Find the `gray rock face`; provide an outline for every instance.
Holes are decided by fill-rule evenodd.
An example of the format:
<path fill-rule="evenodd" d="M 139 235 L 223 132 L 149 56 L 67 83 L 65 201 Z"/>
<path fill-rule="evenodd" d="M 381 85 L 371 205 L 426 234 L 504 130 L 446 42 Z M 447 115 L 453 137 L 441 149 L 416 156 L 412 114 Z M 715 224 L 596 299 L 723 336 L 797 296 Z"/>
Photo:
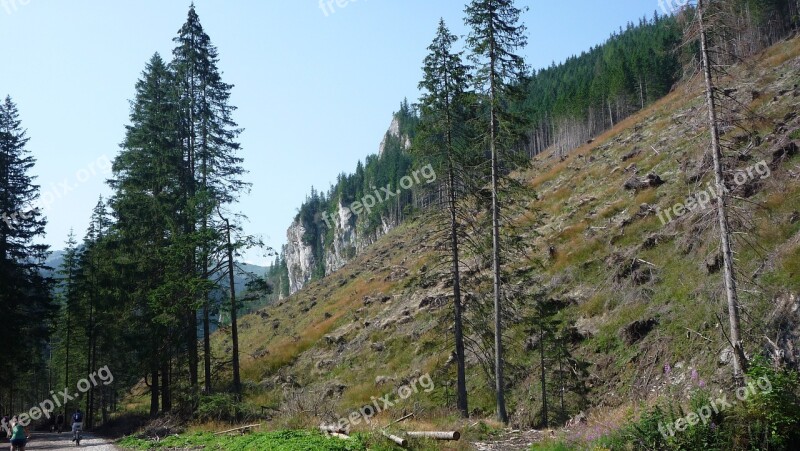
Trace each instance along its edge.
<path fill-rule="evenodd" d="M 381 219 L 381 225 L 373 232 L 367 234 L 359 224 L 359 218 L 350 210 L 349 205 L 344 205 L 340 202 L 338 206 L 338 210 L 329 220 L 330 226 L 334 228 L 333 241 L 324 249 L 323 256 L 326 276 L 340 269 L 361 252 L 395 227 L 396 223 L 385 218 Z M 303 236 L 306 231 L 301 221 L 294 221 L 287 231 L 286 259 L 289 272 L 290 293 L 294 293 L 303 288 L 311 279 L 314 269 L 317 265 L 312 246 L 303 242 Z M 379 153 L 383 154 L 389 136 L 402 139 L 403 145 L 406 150 L 411 147 L 411 142 L 408 136 L 401 137 L 399 120 L 395 116 L 379 148 Z"/>
<path fill-rule="evenodd" d="M 400 138 L 400 124 L 398 118 L 395 116 L 392 121 L 388 130 L 381 143 L 379 147 L 379 155 L 382 155 L 385 150 L 386 145 L 388 136 L 392 136 L 396 138 Z M 410 149 L 411 145 L 410 137 L 404 135 L 403 140 L 403 145 L 405 150 Z"/>
<path fill-rule="evenodd" d="M 358 218 L 346 207 L 340 203 L 337 214 L 332 217 L 330 223 L 334 229 L 333 240 L 324 250 L 323 255 L 325 266 L 325 276 L 329 275 L 340 269 L 348 262 L 384 235 L 393 229 L 397 224 L 386 219 L 382 219 L 382 223 L 374 232 L 365 233 L 359 225 Z M 287 231 L 286 257 L 289 274 L 290 291 L 292 294 L 303 288 L 310 280 L 317 263 L 312 247 L 302 241 L 306 229 L 300 221 L 294 221 Z"/>
<path fill-rule="evenodd" d="M 339 203 L 339 210 L 333 219 L 334 237 L 330 251 L 325 253 L 325 267 L 328 274 L 336 271 L 342 267 L 352 258 L 357 254 L 358 248 L 358 243 L 356 229 L 356 218 L 350 210 Z"/>
<path fill-rule="evenodd" d="M 295 293 L 310 281 L 315 262 L 312 247 L 303 242 L 303 237 L 306 231 L 301 221 L 295 221 L 289 228 L 287 232 L 287 237 L 286 256 L 288 271 L 290 290 L 291 293 Z"/>

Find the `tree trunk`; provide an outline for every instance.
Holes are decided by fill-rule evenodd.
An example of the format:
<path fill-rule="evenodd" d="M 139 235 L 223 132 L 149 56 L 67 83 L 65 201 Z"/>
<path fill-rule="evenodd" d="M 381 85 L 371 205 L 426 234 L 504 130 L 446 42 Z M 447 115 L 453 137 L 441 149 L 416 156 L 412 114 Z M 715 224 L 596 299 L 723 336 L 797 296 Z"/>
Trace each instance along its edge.
<path fill-rule="evenodd" d="M 500 207 L 499 202 L 498 181 L 499 175 L 498 152 L 496 140 L 497 125 L 496 108 L 497 99 L 496 84 L 496 59 L 494 50 L 492 48 L 490 86 L 490 139 L 492 190 L 492 234 L 493 250 L 492 254 L 493 266 L 495 349 L 495 381 L 497 412 L 498 420 L 505 424 L 508 424 L 504 393 L 504 366 L 502 333 L 501 276 L 499 211 Z M 494 47 L 494 40 L 492 36 L 491 41 Z"/>
<path fill-rule="evenodd" d="M 168 359 L 162 363 L 161 372 L 161 385 L 162 407 L 161 405 L 162 412 L 167 413 L 171 412 L 172 408 L 171 391 L 170 393 L 171 387 L 170 388 L 171 381 L 170 364 Z"/>
<path fill-rule="evenodd" d="M 457 406 L 463 417 L 465 418 L 469 417 L 466 385 L 465 362 L 465 352 L 463 335 L 462 312 L 462 300 L 460 280 L 460 271 L 459 264 L 460 260 L 458 236 L 458 227 L 456 205 L 456 192 L 454 170 L 452 160 L 450 156 L 449 179 L 450 187 L 449 200 L 451 227 L 451 240 L 453 264 L 452 273 L 453 280 L 454 306 L 454 327 L 457 370 Z"/>
<path fill-rule="evenodd" d="M 544 428 L 548 428 L 548 410 L 546 386 L 546 375 L 545 360 L 544 345 L 545 347 L 544 338 L 544 328 L 540 329 L 540 340 L 539 344 L 540 350 L 541 378 L 542 402 L 542 423 Z"/>
<path fill-rule="evenodd" d="M 189 309 L 186 313 L 186 317 L 188 329 L 186 333 L 186 337 L 188 358 L 190 380 L 191 388 L 196 389 L 199 384 L 198 366 L 199 361 L 197 330 L 197 311 L 193 309 Z"/>
<path fill-rule="evenodd" d="M 229 271 L 230 299 L 231 303 L 231 326 L 232 342 L 233 364 L 233 379 L 234 393 L 237 399 L 241 399 L 241 389 L 238 334 L 237 309 L 234 274 L 235 267 L 234 260 L 233 245 L 231 239 L 230 225 L 229 221 L 225 219 L 227 230 L 227 248 Z"/>
<path fill-rule="evenodd" d="M 151 372 L 151 383 L 150 387 L 151 391 L 150 404 L 150 417 L 154 418 L 158 415 L 159 409 L 160 386 L 159 375 L 157 365 L 153 365 Z"/>
<path fill-rule="evenodd" d="M 706 90 L 706 98 L 709 116 L 709 123 L 716 188 L 718 193 L 717 206 L 717 213 L 720 232 L 724 271 L 724 283 L 728 307 L 730 327 L 730 337 L 734 351 L 734 380 L 739 386 L 743 385 L 747 362 L 741 341 L 739 306 L 731 245 L 727 204 L 728 194 L 725 185 L 722 163 L 722 158 L 714 92 L 715 92 L 709 55 L 708 42 L 704 20 L 704 0 L 698 0 L 698 15 L 700 30 L 701 54 Z"/>
<path fill-rule="evenodd" d="M 445 92 L 446 106 L 448 166 L 448 171 L 450 223 L 450 230 L 453 265 L 452 270 L 454 302 L 454 335 L 457 370 L 457 406 L 463 417 L 468 418 L 469 414 L 466 384 L 465 361 L 465 352 L 463 334 L 462 309 L 462 300 L 460 278 L 460 262 L 457 211 L 457 198 L 454 156 L 453 131 L 453 122 L 451 112 L 453 106 L 450 102 L 451 92 Z M 445 87 L 450 86 L 447 74 L 445 74 Z M 441 200 L 441 190 L 437 196 Z"/>
<path fill-rule="evenodd" d="M 204 390 L 206 394 L 210 394 L 212 392 L 211 383 L 211 358 L 210 329 L 210 307 L 208 297 L 208 293 L 204 293 L 203 318 L 204 342 Z M 206 271 L 206 277 L 207 275 L 207 269 Z"/>
<path fill-rule="evenodd" d="M 67 313 L 66 316 L 66 331 L 67 333 L 65 349 L 65 378 L 64 387 L 69 387 L 69 381 L 70 358 L 71 336 L 71 320 L 70 307 L 69 305 L 71 296 L 72 276 L 70 267 L 69 280 L 69 287 L 67 295 L 66 308 Z M 69 413 L 68 402 L 64 402 L 64 419 L 68 418 Z"/>

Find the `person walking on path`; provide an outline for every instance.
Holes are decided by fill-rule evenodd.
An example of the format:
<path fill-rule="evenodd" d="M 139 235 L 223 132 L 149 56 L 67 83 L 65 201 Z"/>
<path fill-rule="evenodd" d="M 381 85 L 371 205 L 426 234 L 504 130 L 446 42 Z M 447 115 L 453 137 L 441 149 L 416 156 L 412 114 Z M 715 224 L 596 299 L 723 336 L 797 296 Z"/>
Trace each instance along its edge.
<path fill-rule="evenodd" d="M 75 413 L 73 414 L 72 419 L 73 423 L 72 424 L 72 430 L 73 436 L 72 441 L 78 443 L 79 443 L 81 430 L 83 421 L 83 414 L 80 409 L 77 409 Z"/>
<path fill-rule="evenodd" d="M 25 448 L 30 435 L 29 430 L 27 426 L 23 426 L 19 421 L 18 415 L 13 417 L 12 424 L 12 431 L 10 443 L 10 451 L 25 451 Z"/>
<path fill-rule="evenodd" d="M 8 416 L 3 416 L 2 420 L 0 424 L 0 438 L 9 438 L 11 434 L 9 420 Z"/>
<path fill-rule="evenodd" d="M 59 413 L 56 419 L 56 420 L 57 431 L 60 435 L 64 429 L 64 415 L 60 413 Z"/>

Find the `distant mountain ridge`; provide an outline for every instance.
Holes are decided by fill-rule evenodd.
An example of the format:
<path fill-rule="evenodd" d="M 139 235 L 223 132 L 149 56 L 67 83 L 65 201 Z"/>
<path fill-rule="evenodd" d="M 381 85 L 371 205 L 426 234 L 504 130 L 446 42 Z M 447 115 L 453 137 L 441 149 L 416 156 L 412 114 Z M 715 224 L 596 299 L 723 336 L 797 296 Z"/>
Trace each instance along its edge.
<path fill-rule="evenodd" d="M 262 266 L 246 263 L 238 262 L 235 277 L 235 282 L 236 292 L 240 293 L 245 290 L 247 281 L 249 280 L 250 274 L 254 274 L 259 277 L 264 277 L 269 269 L 269 266 Z M 46 260 L 46 265 L 52 269 L 44 274 L 51 277 L 59 278 L 57 272 L 64 262 L 65 250 L 56 250 L 51 252 L 50 256 Z M 227 289 L 227 278 L 221 285 Z"/>

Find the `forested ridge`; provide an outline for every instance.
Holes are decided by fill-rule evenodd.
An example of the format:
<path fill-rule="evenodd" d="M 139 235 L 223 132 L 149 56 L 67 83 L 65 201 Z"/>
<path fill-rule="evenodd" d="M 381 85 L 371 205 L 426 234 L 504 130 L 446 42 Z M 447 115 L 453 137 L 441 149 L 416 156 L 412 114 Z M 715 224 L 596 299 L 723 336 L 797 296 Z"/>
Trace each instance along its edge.
<path fill-rule="evenodd" d="M 541 236 L 538 226 L 549 213 L 532 206 L 543 183 L 523 180 L 544 152 L 565 165 L 571 152 L 658 102 L 680 85 L 705 77 L 709 111 L 725 106 L 724 71 L 796 32 L 800 23 L 796 0 L 716 0 L 705 10 L 701 4 L 625 25 L 604 43 L 547 68 L 531 70 L 519 53 L 528 43 L 521 9 L 511 0 L 472 0 L 464 10 L 470 33 L 461 39 L 440 22 L 421 70 L 419 101 L 403 100 L 393 116 L 398 131 L 387 133 L 381 153 L 367 156 L 350 175 L 343 173 L 325 190 L 313 188 L 293 219 L 304 228 L 303 244 L 312 248 L 314 288 L 378 283 L 384 290 L 396 282 L 442 292 L 411 302 L 421 309 L 446 306 L 445 320 L 428 317 L 416 350 L 448 348 L 449 360 L 430 371 L 448 381 L 442 404 L 453 419 L 494 414 L 497 423 L 544 427 L 564 423 L 588 405 L 586 363 L 578 354 L 575 324 L 561 315 L 561 300 L 548 299 L 539 286 L 546 268 L 565 268 L 564 243 L 584 232 L 592 239 L 592 226 L 557 230 L 543 260 L 525 245 Z M 287 369 L 318 341 L 327 343 L 324 352 L 343 348 L 346 338 L 327 334 L 337 322 L 352 321 L 354 331 L 377 327 L 362 312 L 379 303 L 390 306 L 397 297 L 353 289 L 363 307 L 354 312 L 330 310 L 315 324 L 309 316 L 288 319 L 306 324 L 307 335 L 300 336 L 265 309 L 256 313 L 270 325 L 271 340 L 286 332 L 279 346 L 253 345 L 260 338 L 248 336 L 249 355 L 239 352 L 239 316 L 291 301 L 286 248 L 274 252 L 242 229 L 247 214 L 237 210 L 237 200 L 249 192 L 234 104 L 219 63 L 221 57 L 192 5 L 174 40 L 171 58 L 153 54 L 132 89 L 130 113 L 108 182 L 113 196 L 98 199 L 82 239 L 71 233 L 59 268 L 46 267 L 49 247 L 41 244 L 46 220 L 36 206 L 39 192 L 23 119 L 10 96 L 0 106 L 0 302 L 2 343 L 25 343 L 7 347 L 0 362 L 0 408 L 18 412 L 51 397 L 55 387 L 72 387 L 103 366 L 114 373 L 114 383 L 93 385 L 81 396 L 58 407 L 59 413 L 84 408 L 87 428 L 101 426 L 128 408 L 152 418 L 239 421 L 284 408 L 297 418 L 317 420 Z M 410 254 L 397 246 L 389 274 L 363 282 L 355 272 L 332 281 L 326 259 L 337 233 L 327 219 L 385 187 L 397 193 L 352 218 L 354 228 L 366 236 L 399 226 L 418 227 L 423 247 Z M 717 185 L 725 186 L 738 166 L 753 157 L 718 142 L 735 120 L 727 109 L 709 120 L 715 161 L 701 164 L 714 167 Z M 520 408 L 531 381 L 525 358 L 504 345 L 523 336 L 526 351 L 539 351 L 542 396 L 535 412 Z M 255 248 L 268 249 L 276 258 L 264 277 L 250 276 L 245 290 L 238 291 L 242 252 Z M 630 190 L 643 211 L 621 227 L 646 216 L 657 199 L 644 191 L 665 182 L 628 165 Z M 394 326 L 415 321 L 406 307 L 374 331 L 373 351 L 380 353 Z M 733 335 L 734 380 L 740 383 L 748 364 L 740 339 Z M 436 180 L 400 190 L 403 180 L 426 166 L 436 171 Z M 616 283 L 656 265 L 634 256 L 629 269 L 614 275 Z M 734 278 L 733 253 L 728 247 L 712 265 Z M 733 138 L 737 145 L 757 148 L 766 142 L 754 132 Z M 610 228 L 624 209 L 606 205 L 600 212 Z M 334 364 L 322 357 L 308 374 L 328 371 Z M 780 165 L 797 152 L 787 147 L 772 162 Z M 726 208 L 736 199 L 720 201 L 720 224 L 727 225 Z M 300 306 L 305 314 L 324 301 L 316 296 Z M 482 387 L 467 384 L 467 370 L 480 374 Z M 566 186 L 545 194 L 573 200 Z M 555 380 L 561 389 L 559 408 L 546 403 L 555 398 Z M 617 349 L 611 340 L 592 345 L 601 350 Z M 323 390 L 341 398 L 347 386 Z M 609 256 L 608 266 L 631 257 Z M 413 261 L 425 251 L 436 260 Z M 786 114 L 783 130 L 792 141 Z M 519 218 L 531 219 L 523 232 Z M 739 325 L 731 313 L 731 330 Z"/>
<path fill-rule="evenodd" d="M 683 45 L 684 28 L 693 11 L 688 8 L 673 15 L 665 15 L 656 9 L 651 18 L 643 17 L 636 23 L 629 23 L 612 33 L 607 41 L 557 64 L 532 71 L 517 83 L 519 91 L 511 101 L 520 117 L 526 118 L 520 123 L 515 146 L 532 157 L 553 145 L 560 153 L 567 153 L 667 94 L 679 81 L 697 70 L 697 47 Z M 318 279 L 326 275 L 324 255 L 331 243 L 334 228 L 322 220 L 323 213 L 332 216 L 337 213 L 339 205 L 348 206 L 378 188 L 389 185 L 397 188 L 401 178 L 426 161 L 404 148 L 404 141 L 415 137 L 420 123 L 418 104 L 404 100 L 394 117 L 400 123 L 400 138 L 388 133 L 386 149 L 381 155 L 370 154 L 363 163 L 359 161 L 353 174 L 340 174 L 327 190 L 313 189 L 300 208 L 297 218 L 305 228 L 304 242 L 312 247 L 316 265 L 313 278 Z M 797 19 L 796 5 L 790 1 L 746 1 L 730 2 L 740 18 L 737 50 L 731 53 L 745 56 L 773 43 L 793 27 Z M 383 203 L 357 219 L 358 229 L 367 236 L 383 223 L 397 224 L 412 210 L 431 205 L 430 190 L 419 186 L 415 191 L 404 192 L 391 202 Z M 278 273 L 271 276 L 273 283 L 288 279 L 288 273 Z"/>

